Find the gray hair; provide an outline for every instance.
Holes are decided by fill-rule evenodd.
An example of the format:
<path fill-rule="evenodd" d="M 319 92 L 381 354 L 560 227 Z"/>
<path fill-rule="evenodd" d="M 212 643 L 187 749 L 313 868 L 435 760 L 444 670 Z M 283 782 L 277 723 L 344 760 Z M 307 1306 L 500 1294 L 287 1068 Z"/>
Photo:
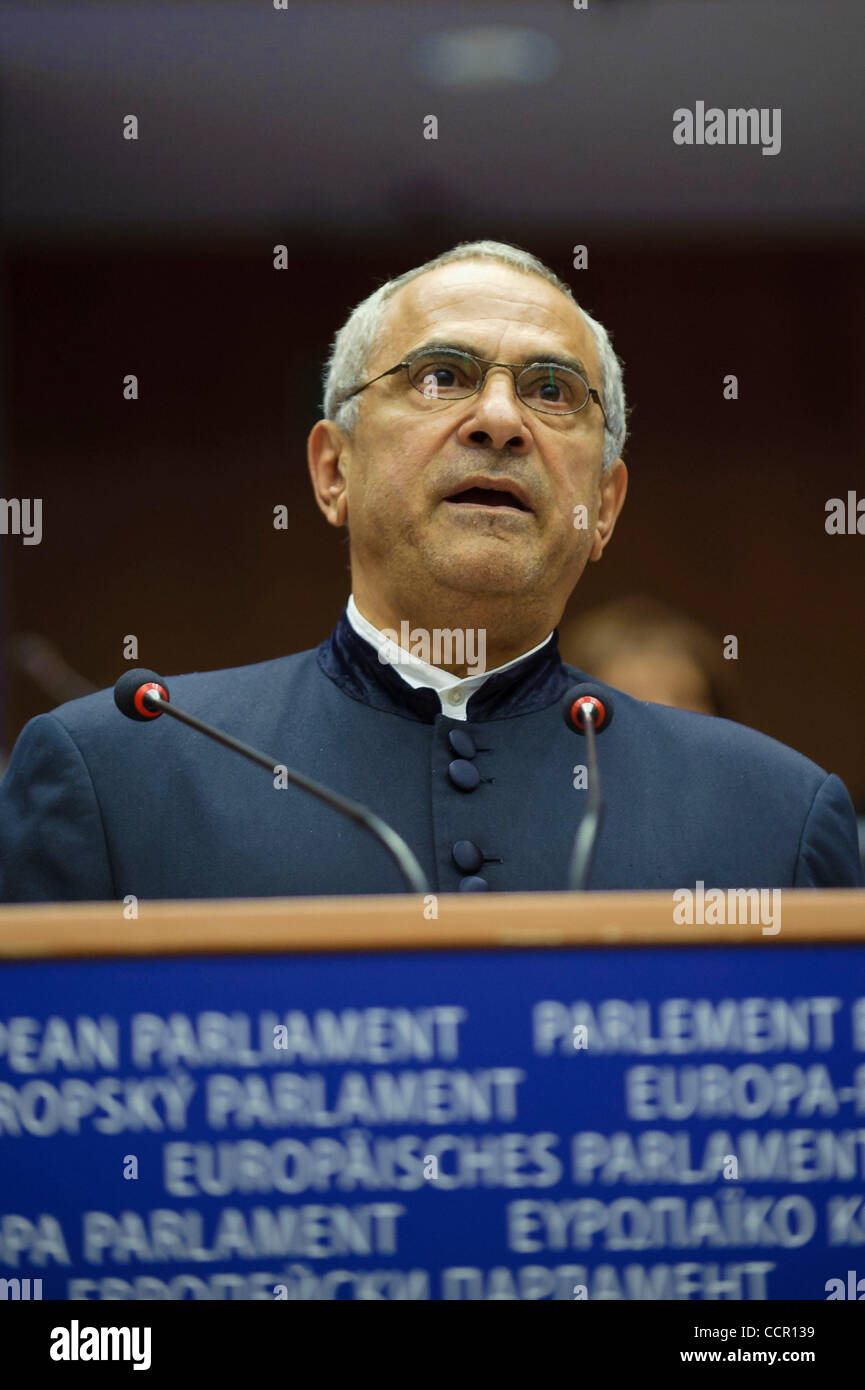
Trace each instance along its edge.
<path fill-rule="evenodd" d="M 513 245 L 489 240 L 462 243 L 433 259 L 385 283 L 357 305 L 335 337 L 323 377 L 324 396 L 322 408 L 324 417 L 332 420 L 348 433 L 355 427 L 360 406 L 359 397 L 344 402 L 344 397 L 362 383 L 367 364 L 376 342 L 388 302 L 403 286 L 423 274 L 456 261 L 480 259 L 494 260 L 526 273 L 541 276 L 563 293 L 579 308 L 577 301 L 569 286 L 535 256 Z M 623 365 L 614 350 L 608 333 L 602 324 L 580 309 L 595 339 L 601 372 L 601 392 L 609 425 L 604 432 L 603 470 L 607 470 L 621 454 L 627 434 L 626 405 L 623 384 Z"/>

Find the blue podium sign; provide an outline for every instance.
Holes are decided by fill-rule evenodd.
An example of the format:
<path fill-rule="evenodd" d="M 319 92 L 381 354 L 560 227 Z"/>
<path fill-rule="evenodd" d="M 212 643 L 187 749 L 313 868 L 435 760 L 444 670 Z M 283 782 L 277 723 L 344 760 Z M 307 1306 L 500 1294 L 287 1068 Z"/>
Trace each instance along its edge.
<path fill-rule="evenodd" d="M 41 1297 L 62 1300 L 265 1299 L 819 1300 L 865 1296 L 865 982 L 861 947 L 772 945 L 578 948 L 6 962 L 0 968 L 0 1288 L 10 1298 L 41 1280 Z"/>

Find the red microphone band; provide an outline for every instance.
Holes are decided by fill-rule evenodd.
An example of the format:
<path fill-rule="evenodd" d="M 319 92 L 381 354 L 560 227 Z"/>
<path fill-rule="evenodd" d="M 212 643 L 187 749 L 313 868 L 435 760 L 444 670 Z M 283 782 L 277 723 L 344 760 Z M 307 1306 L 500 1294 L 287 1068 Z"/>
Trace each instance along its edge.
<path fill-rule="evenodd" d="M 595 718 L 591 721 L 596 731 L 602 727 L 606 719 L 606 710 L 602 702 L 593 696 L 585 695 L 578 698 L 571 707 L 571 715 L 574 722 L 584 729 L 587 716 L 584 706 L 589 705 L 595 709 Z"/>
<path fill-rule="evenodd" d="M 167 703 L 169 699 L 166 689 L 155 682 L 149 682 L 139 687 L 135 693 L 133 702 L 138 713 L 147 718 L 158 718 L 162 711 L 152 709 L 144 703 L 144 697 L 149 691 L 154 691 Z"/>

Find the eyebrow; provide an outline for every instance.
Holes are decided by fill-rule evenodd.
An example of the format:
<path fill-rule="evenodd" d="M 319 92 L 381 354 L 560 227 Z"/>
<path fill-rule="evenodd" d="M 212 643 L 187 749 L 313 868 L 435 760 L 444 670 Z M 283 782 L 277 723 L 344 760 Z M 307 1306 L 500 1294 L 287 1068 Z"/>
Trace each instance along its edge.
<path fill-rule="evenodd" d="M 561 366 L 576 371 L 588 381 L 590 373 L 580 359 L 555 350 L 549 351 L 544 350 L 534 354 L 529 354 L 521 362 L 506 364 L 517 367 L 525 367 L 535 364 L 548 364 Z M 476 357 L 482 361 L 486 361 L 476 348 L 467 344 L 452 340 L 447 342 L 439 341 L 423 343 L 406 354 L 406 358 L 430 351 L 455 351 Z"/>

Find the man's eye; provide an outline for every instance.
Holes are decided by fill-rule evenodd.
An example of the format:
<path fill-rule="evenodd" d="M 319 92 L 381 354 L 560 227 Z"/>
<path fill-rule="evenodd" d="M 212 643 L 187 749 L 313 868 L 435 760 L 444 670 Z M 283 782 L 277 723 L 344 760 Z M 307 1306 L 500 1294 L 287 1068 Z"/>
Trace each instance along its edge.
<path fill-rule="evenodd" d="M 550 405 L 559 405 L 565 408 L 572 408 L 581 392 L 579 378 L 569 370 L 552 365 L 539 365 L 524 372 L 520 379 L 520 392 L 526 398 Z"/>
<path fill-rule="evenodd" d="M 470 393 L 474 385 L 474 373 L 471 364 L 457 359 L 437 357 L 427 357 L 414 363 L 411 372 L 412 384 L 426 395 L 448 395 Z"/>
<path fill-rule="evenodd" d="M 560 399 L 562 392 L 561 387 L 557 381 L 541 381 L 538 386 L 538 393 L 540 397 L 546 400 L 554 401 Z"/>

